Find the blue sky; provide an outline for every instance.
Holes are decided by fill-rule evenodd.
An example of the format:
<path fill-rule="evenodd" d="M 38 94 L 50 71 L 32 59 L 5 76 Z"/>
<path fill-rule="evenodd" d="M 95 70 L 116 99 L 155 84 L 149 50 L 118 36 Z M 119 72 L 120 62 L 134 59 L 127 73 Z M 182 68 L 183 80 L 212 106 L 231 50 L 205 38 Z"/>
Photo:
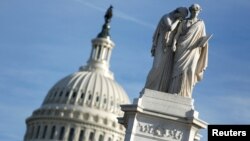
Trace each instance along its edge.
<path fill-rule="evenodd" d="M 161 16 L 179 6 L 189 6 L 193 3 L 199 3 L 203 8 L 200 18 L 204 20 L 208 34 L 213 34 L 213 38 L 210 40 L 209 55 L 209 63 L 203 80 L 196 85 L 193 95 L 195 99 L 195 108 L 200 112 L 200 118 L 211 124 L 250 124 L 250 54 L 250 25 L 249 15 L 250 5 L 249 0 L 198 0 L 94 0 L 0 0 L 0 67 L 0 141 L 22 141 L 25 130 L 25 119 L 31 115 L 32 111 L 40 106 L 49 89 L 60 79 L 65 76 L 78 70 L 80 66 L 85 65 L 90 53 L 91 47 L 91 39 L 95 38 L 100 31 L 104 21 L 103 15 L 111 3 L 114 7 L 114 15 L 111 25 L 111 36 L 116 45 L 111 58 L 111 69 L 115 75 L 116 81 L 123 86 L 131 99 L 138 97 L 140 91 L 144 85 L 146 77 L 152 65 L 152 59 L 150 52 L 153 32 Z M 204 137 L 201 141 L 206 141 L 206 129 L 201 132 Z"/>

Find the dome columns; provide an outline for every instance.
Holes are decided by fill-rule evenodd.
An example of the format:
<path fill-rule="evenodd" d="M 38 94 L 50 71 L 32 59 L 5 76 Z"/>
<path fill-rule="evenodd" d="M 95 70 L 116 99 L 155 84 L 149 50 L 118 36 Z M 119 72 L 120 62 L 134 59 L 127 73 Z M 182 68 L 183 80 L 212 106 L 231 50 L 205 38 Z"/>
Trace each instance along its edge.
<path fill-rule="evenodd" d="M 92 40 L 92 48 L 91 52 L 90 57 L 87 63 L 87 66 L 81 67 L 80 66 L 80 71 L 95 71 L 104 74 L 104 75 L 113 79 L 113 74 L 109 69 L 109 64 L 112 52 L 112 48 L 113 49 L 115 45 L 110 39 L 111 38 L 96 38 Z"/>
<path fill-rule="evenodd" d="M 112 49 L 114 46 L 114 44 L 110 39 L 106 38 L 96 38 L 92 40 L 92 45 L 91 58 L 90 58 L 91 60 L 100 61 L 107 61 L 105 62 L 109 63 Z"/>

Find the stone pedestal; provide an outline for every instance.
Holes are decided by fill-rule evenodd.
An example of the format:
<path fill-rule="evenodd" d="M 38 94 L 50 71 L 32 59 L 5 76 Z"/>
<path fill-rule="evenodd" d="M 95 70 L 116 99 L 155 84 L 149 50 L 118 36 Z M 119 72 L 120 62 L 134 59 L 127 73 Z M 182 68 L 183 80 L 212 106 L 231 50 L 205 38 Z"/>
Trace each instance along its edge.
<path fill-rule="evenodd" d="M 194 110 L 193 103 L 193 99 L 180 96 L 152 90 L 146 89 L 141 93 L 140 98 L 134 100 L 133 104 L 127 105 L 122 105 L 121 109 L 125 112 L 124 117 L 118 118 L 119 122 L 125 126 L 126 130 L 125 141 L 200 141 L 199 129 L 203 129 L 207 127 L 207 123 L 203 121 L 198 118 L 198 112 Z"/>

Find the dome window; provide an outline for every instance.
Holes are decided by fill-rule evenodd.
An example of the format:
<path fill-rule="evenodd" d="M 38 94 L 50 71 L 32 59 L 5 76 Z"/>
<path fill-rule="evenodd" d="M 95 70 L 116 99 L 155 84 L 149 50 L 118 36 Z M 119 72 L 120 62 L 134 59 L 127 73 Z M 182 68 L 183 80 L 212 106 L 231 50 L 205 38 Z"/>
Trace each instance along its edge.
<path fill-rule="evenodd" d="M 83 99 L 84 97 L 84 93 L 81 93 L 81 97 L 79 98 Z"/>
<path fill-rule="evenodd" d="M 65 129 L 64 125 L 63 128 L 62 126 L 60 132 L 59 136 L 59 140 L 63 140 Z"/>
<path fill-rule="evenodd" d="M 100 134 L 99 139 L 98 141 L 104 141 L 103 135 L 101 135 Z"/>
<path fill-rule="evenodd" d="M 89 141 L 94 141 L 94 132 L 91 132 L 89 136 Z"/>
<path fill-rule="evenodd" d="M 80 132 L 79 139 L 78 141 L 83 141 L 84 137 L 84 131 L 83 128 Z"/>
<path fill-rule="evenodd" d="M 32 139 L 34 130 L 34 126 L 31 126 L 31 131 L 29 137 L 31 139 Z"/>
<path fill-rule="evenodd" d="M 68 97 L 70 92 L 68 90 L 65 96 L 66 97 Z"/>
<path fill-rule="evenodd" d="M 77 92 L 73 92 L 72 98 L 75 98 L 77 94 Z"/>
<path fill-rule="evenodd" d="M 74 137 L 74 132 L 75 132 L 74 128 L 71 128 L 69 133 L 68 140 L 69 141 L 73 141 Z"/>
<path fill-rule="evenodd" d="M 88 100 L 91 100 L 92 96 L 90 95 L 89 94 Z"/>
<path fill-rule="evenodd" d="M 50 137 L 50 139 L 54 139 L 55 129 L 57 127 L 53 126 L 52 129 Z"/>
<path fill-rule="evenodd" d="M 43 130 L 42 139 L 45 139 L 47 130 L 47 125 L 45 125 Z"/>
<path fill-rule="evenodd" d="M 60 98 L 63 94 L 63 91 L 61 91 L 59 95 Z"/>
<path fill-rule="evenodd" d="M 35 138 L 38 139 L 40 131 L 40 126 L 38 126 Z"/>
<path fill-rule="evenodd" d="M 54 94 L 54 98 L 55 98 L 57 94 L 57 90 Z"/>

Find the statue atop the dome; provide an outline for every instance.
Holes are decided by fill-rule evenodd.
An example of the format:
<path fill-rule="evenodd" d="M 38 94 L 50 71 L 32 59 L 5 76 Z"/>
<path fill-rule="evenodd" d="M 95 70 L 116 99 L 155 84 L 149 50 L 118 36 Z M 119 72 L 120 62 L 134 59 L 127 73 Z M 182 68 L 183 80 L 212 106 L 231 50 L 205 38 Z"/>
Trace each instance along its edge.
<path fill-rule="evenodd" d="M 113 15 L 112 10 L 113 6 L 111 5 L 107 10 L 105 16 L 105 23 L 109 23 L 110 22 Z"/>
<path fill-rule="evenodd" d="M 168 14 L 170 16 L 163 16 L 157 28 L 156 33 L 154 36 L 153 49 L 151 50 L 152 54 L 155 58 L 154 59 L 153 67 L 150 72 L 147 79 L 146 83 L 145 88 L 161 91 L 173 94 L 177 94 L 186 97 L 192 97 L 193 88 L 197 82 L 203 78 L 203 73 L 207 66 L 208 54 L 208 40 L 212 37 L 206 35 L 205 26 L 204 21 L 198 18 L 201 8 L 199 4 L 194 4 L 189 7 L 190 16 L 186 19 L 187 14 L 183 15 L 186 10 L 178 8 L 174 11 Z M 175 28 L 171 28 L 174 24 Z"/>
<path fill-rule="evenodd" d="M 113 11 L 112 13 L 113 6 L 111 5 L 107 10 L 105 16 L 104 15 L 105 21 L 105 22 L 103 26 L 102 25 L 102 30 L 98 35 L 97 37 L 101 38 L 105 38 L 110 37 L 109 31 L 110 29 L 110 25 L 109 25 L 111 21 L 112 15 L 113 17 Z"/>

